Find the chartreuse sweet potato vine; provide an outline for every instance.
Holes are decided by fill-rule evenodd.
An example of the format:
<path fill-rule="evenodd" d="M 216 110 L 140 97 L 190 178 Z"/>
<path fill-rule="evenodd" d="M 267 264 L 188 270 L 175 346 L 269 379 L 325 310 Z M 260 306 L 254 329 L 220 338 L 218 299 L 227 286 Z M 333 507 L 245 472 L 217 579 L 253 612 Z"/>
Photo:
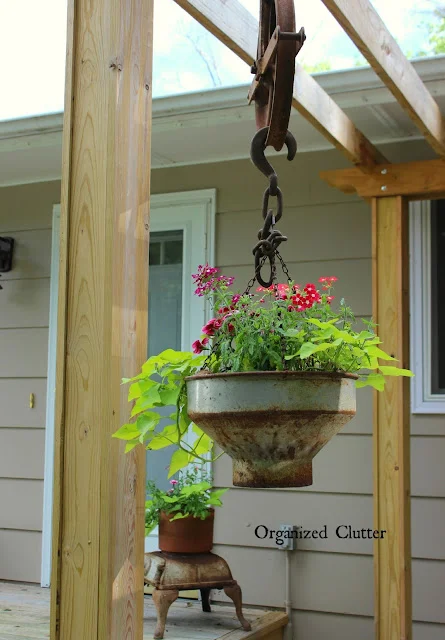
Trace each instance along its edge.
<path fill-rule="evenodd" d="M 113 436 L 127 441 L 125 452 L 130 451 L 139 444 L 144 444 L 147 449 L 156 450 L 175 445 L 179 448 L 172 454 L 168 476 L 169 478 L 193 461 L 198 460 L 202 462 L 215 461 L 219 456 L 212 456 L 213 442 L 196 424 L 191 424 L 188 417 L 185 378 L 198 372 L 204 361 L 204 356 L 197 356 L 190 352 L 180 352 L 168 349 L 158 355 L 149 358 L 138 375 L 130 379 L 123 379 L 123 383 L 130 383 L 128 400 L 135 403 L 131 411 L 131 418 L 135 418 L 134 422 L 123 425 Z M 171 423 L 158 430 L 159 423 L 164 417 L 155 409 L 172 406 L 176 408 L 169 416 Z M 189 431 L 190 425 L 194 435 L 192 443 Z"/>
<path fill-rule="evenodd" d="M 332 290 L 336 277 L 319 278 L 320 288 L 311 283 L 301 286 L 295 283 L 279 284 L 267 289 L 259 287 L 254 294 L 235 294 L 230 289 L 234 278 L 218 275 L 218 270 L 207 265 L 198 267 L 198 273 L 193 276 L 196 286 L 196 295 L 207 297 L 215 315 L 202 329 L 202 336 L 192 344 L 193 353 L 168 350 L 147 360 L 138 376 L 123 382 L 131 382 L 129 400 L 135 402 L 131 415 L 136 421 L 121 428 L 114 436 L 127 440 L 127 452 L 141 442 L 149 449 L 158 449 L 175 444 L 179 447 L 172 455 L 169 477 L 195 459 L 202 461 L 209 459 L 213 442 L 195 425 L 191 425 L 195 440 L 190 444 L 185 378 L 198 372 L 204 362 L 203 352 L 208 351 L 206 366 L 212 372 L 291 371 L 345 372 L 358 374 L 357 387 L 371 386 L 383 392 L 386 376 L 413 376 L 412 372 L 394 365 L 396 358 L 382 350 L 372 322 L 363 320 L 365 327 L 360 331 L 355 331 L 355 317 L 342 298 L 338 309 L 334 311 Z M 161 418 L 155 408 L 170 405 L 177 407 L 170 417 L 173 422 L 158 432 L 156 428 Z"/>

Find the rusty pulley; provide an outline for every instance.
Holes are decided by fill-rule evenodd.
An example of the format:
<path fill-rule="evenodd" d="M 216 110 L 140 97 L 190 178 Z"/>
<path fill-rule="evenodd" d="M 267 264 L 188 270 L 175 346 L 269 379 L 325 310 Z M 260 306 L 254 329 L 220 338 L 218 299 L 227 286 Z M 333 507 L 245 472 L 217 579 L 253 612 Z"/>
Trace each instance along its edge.
<path fill-rule="evenodd" d="M 265 156 L 265 150 L 269 145 L 280 151 L 285 143 L 288 150 L 288 161 L 295 157 L 297 146 L 295 139 L 288 129 L 292 104 L 293 88 L 295 72 L 295 57 L 303 45 L 306 37 L 303 27 L 297 34 L 295 30 L 295 19 L 294 0 L 260 0 L 260 16 L 257 58 L 252 68 L 255 77 L 248 95 L 249 103 L 255 100 L 257 133 L 252 140 L 251 151 L 251 158 L 256 167 L 269 179 L 269 186 L 264 193 L 262 214 L 264 223 L 258 234 L 258 241 L 253 250 L 255 258 L 255 273 L 246 290 L 248 292 L 256 279 L 262 287 L 269 287 L 276 279 L 275 257 L 278 256 L 287 276 L 287 268 L 278 253 L 279 244 L 288 239 L 273 227 L 281 217 L 283 209 L 283 197 L 278 185 L 278 176 Z M 270 274 L 268 280 L 264 280 L 261 274 L 261 269 L 267 259 L 270 264 Z M 277 197 L 277 211 L 268 208 L 270 196 Z"/>
<path fill-rule="evenodd" d="M 273 146 L 277 151 L 281 150 L 285 142 L 291 110 L 295 69 L 295 57 L 303 45 L 306 37 L 302 27 L 298 33 L 295 32 L 295 19 L 294 0 L 261 0 L 257 59 L 252 68 L 255 77 L 249 92 L 249 102 L 255 101 L 256 107 L 256 118 L 257 130 L 268 126 L 268 134 L 265 146 Z"/>

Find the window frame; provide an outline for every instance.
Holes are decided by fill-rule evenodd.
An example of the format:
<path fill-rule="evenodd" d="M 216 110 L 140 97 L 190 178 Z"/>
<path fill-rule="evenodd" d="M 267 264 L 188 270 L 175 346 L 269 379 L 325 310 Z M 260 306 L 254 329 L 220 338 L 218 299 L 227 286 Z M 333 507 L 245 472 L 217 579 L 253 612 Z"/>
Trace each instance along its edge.
<path fill-rule="evenodd" d="M 431 200 L 411 202 L 409 211 L 410 221 L 410 346 L 410 367 L 415 375 L 411 380 L 411 413 L 416 414 L 445 414 L 445 394 L 432 394 L 431 354 L 432 336 L 431 318 L 432 304 L 431 271 Z"/>

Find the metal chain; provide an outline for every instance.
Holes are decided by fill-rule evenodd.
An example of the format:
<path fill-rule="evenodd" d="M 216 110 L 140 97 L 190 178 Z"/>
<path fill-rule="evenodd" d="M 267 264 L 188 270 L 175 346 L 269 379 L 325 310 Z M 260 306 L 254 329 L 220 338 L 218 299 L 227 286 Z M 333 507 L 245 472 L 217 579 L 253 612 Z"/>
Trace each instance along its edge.
<path fill-rule="evenodd" d="M 292 282 L 292 279 L 289 273 L 287 266 L 278 250 L 274 253 L 280 262 L 282 270 L 287 279 L 288 283 Z"/>
<path fill-rule="evenodd" d="M 221 338 L 218 340 L 213 342 L 211 346 L 208 354 L 203 363 L 201 367 L 201 370 L 206 370 L 210 362 L 212 356 L 223 339 Z"/>
<path fill-rule="evenodd" d="M 254 275 L 249 281 L 243 294 L 244 295 L 249 295 L 251 290 L 257 279 L 258 272 L 259 272 L 266 261 L 267 260 L 267 256 L 262 256 L 264 257 L 261 257 L 259 266 L 256 269 Z"/>
<path fill-rule="evenodd" d="M 275 215 L 273 209 L 268 209 L 269 199 L 271 192 L 270 188 L 266 189 L 263 199 L 263 213 L 264 224 L 263 228 L 259 230 L 258 235 L 259 241 L 252 250 L 255 257 L 255 276 L 261 286 L 267 288 L 272 285 L 276 273 L 275 258 L 275 253 L 281 243 L 287 241 L 287 237 L 283 235 L 280 231 L 274 228 L 275 223 L 282 218 L 283 205 L 282 192 L 277 186 L 276 190 L 277 204 L 277 211 Z M 267 282 L 261 275 L 261 269 L 260 262 L 263 257 L 268 258 L 270 265 L 270 275 Z"/>
<path fill-rule="evenodd" d="M 254 276 L 248 285 L 246 291 L 250 291 L 256 279 L 263 288 L 269 288 L 276 280 L 276 268 L 275 259 L 277 254 L 289 282 L 290 278 L 286 265 L 278 252 L 278 248 L 282 242 L 287 241 L 287 237 L 275 228 L 275 224 L 282 218 L 283 210 L 283 199 L 282 192 L 278 186 L 278 177 L 275 171 L 266 158 L 264 154 L 267 142 L 268 127 L 259 130 L 252 140 L 251 149 L 251 158 L 256 167 L 269 179 L 269 185 L 263 196 L 262 215 L 265 223 L 258 233 L 258 241 L 253 250 L 255 258 L 255 269 Z M 296 142 L 289 130 L 286 135 L 286 144 L 288 148 L 288 160 L 294 159 L 297 146 Z M 270 265 L 270 274 L 267 281 L 261 276 L 261 269 L 268 258 Z M 269 209 L 269 198 L 272 196 L 277 198 L 276 214 L 273 209 Z"/>

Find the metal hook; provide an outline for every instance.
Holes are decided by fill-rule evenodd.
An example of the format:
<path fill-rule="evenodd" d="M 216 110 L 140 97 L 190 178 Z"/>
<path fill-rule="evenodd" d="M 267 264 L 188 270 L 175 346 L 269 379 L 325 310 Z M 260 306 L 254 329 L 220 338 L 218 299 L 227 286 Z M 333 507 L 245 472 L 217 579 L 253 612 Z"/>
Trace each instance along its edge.
<path fill-rule="evenodd" d="M 252 140 L 250 154 L 252 162 L 269 180 L 270 195 L 274 196 L 277 194 L 278 184 L 278 178 L 274 169 L 265 156 L 266 142 L 269 130 L 269 127 L 264 127 L 255 134 Z M 285 139 L 285 143 L 288 151 L 287 158 L 290 161 L 294 159 L 297 151 L 297 143 L 294 137 L 290 131 L 287 131 Z"/>

